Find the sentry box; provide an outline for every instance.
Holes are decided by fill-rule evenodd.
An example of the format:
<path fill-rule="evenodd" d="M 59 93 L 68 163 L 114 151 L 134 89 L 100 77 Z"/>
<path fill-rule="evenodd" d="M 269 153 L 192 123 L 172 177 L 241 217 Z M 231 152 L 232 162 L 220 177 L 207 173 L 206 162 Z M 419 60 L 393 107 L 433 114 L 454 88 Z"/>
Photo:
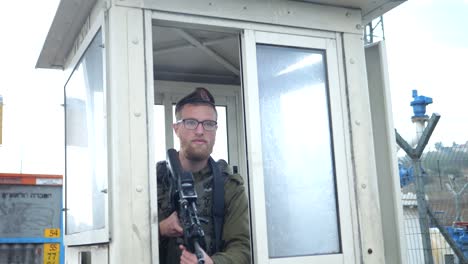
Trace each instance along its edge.
<path fill-rule="evenodd" d="M 48 264 L 56 264 L 63 263 L 62 240 L 61 232 L 62 226 L 62 190 L 63 180 L 61 175 L 14 174 L 0 173 L 0 263 L 20 263 L 31 264 L 41 263 Z"/>
<path fill-rule="evenodd" d="M 65 219 L 64 238 L 67 263 L 137 263 L 141 264 L 158 263 L 158 219 L 155 163 L 165 158 L 165 150 L 180 146 L 171 129 L 174 103 L 196 87 L 203 86 L 214 94 L 219 114 L 216 146 L 213 153 L 215 159 L 224 159 L 244 177 L 249 199 L 253 263 L 404 263 L 405 250 L 393 124 L 384 45 L 382 41 L 365 47 L 363 38 L 365 25 L 403 2 L 387 0 L 310 0 L 306 1 L 268 0 L 170 0 L 61 0 L 36 67 L 62 70 L 64 74 L 66 153 Z"/>

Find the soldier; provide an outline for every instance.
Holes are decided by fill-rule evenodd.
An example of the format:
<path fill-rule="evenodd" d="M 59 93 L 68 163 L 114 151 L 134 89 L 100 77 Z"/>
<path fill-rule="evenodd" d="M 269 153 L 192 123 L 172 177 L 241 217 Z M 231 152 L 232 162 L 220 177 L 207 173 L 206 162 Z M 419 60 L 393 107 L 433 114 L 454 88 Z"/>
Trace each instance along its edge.
<path fill-rule="evenodd" d="M 250 263 L 250 247 L 248 205 L 243 178 L 238 174 L 232 174 L 225 161 L 212 162 L 211 155 L 215 141 L 217 127 L 217 113 L 214 103 L 214 97 L 204 88 L 196 88 L 194 92 L 181 99 L 175 106 L 176 122 L 172 127 L 180 141 L 179 159 L 184 170 L 192 172 L 195 180 L 195 188 L 198 195 L 197 207 L 205 235 L 206 246 L 203 252 L 206 264 L 236 263 L 237 264 Z M 159 245 L 160 263 L 168 264 L 183 263 L 197 263 L 197 257 L 183 246 L 180 239 L 183 234 L 183 230 L 176 212 L 171 204 L 170 186 L 165 162 L 158 162 L 157 167 L 158 197 Z M 222 177 L 221 183 L 221 196 L 217 196 L 213 190 L 216 186 L 214 182 L 214 176 Z M 212 166 L 219 166 L 220 175 L 215 174 Z M 215 217 L 215 210 L 225 212 L 219 217 Z"/>

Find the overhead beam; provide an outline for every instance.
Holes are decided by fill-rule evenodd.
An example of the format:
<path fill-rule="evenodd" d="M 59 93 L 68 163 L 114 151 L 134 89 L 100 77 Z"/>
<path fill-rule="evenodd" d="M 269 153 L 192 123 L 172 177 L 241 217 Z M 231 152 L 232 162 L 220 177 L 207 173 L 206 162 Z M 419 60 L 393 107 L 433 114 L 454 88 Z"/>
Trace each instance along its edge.
<path fill-rule="evenodd" d="M 155 80 L 163 80 L 180 81 L 191 82 L 210 83 L 225 84 L 238 85 L 240 84 L 240 80 L 239 76 L 231 75 L 219 75 L 213 74 L 193 73 L 181 72 L 159 71 L 155 70 L 154 73 Z"/>
<path fill-rule="evenodd" d="M 172 52 L 177 51 L 182 49 L 191 48 L 195 46 L 191 44 L 180 44 L 182 45 L 177 45 L 167 48 L 156 49 L 153 53 L 154 56 Z M 200 43 L 204 46 L 208 46 L 216 44 L 230 40 L 237 39 L 237 36 L 228 36 L 230 37 L 225 37 L 202 42 Z"/>
<path fill-rule="evenodd" d="M 219 63 L 225 68 L 233 73 L 237 76 L 239 76 L 240 72 L 238 68 L 234 66 L 234 65 L 224 58 L 216 53 L 212 50 L 204 45 L 199 40 L 192 36 L 188 33 L 181 29 L 175 28 L 172 29 L 176 32 L 190 43 L 200 49 L 212 58 Z"/>

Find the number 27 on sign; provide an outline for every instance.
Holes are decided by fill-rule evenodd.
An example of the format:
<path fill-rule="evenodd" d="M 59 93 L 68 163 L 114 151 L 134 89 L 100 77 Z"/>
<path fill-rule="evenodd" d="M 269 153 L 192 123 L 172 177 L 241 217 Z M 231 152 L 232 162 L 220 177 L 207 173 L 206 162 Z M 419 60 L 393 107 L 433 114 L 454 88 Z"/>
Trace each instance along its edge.
<path fill-rule="evenodd" d="M 43 263 L 46 264 L 59 264 L 60 245 L 56 243 L 48 243 L 44 244 L 44 254 Z"/>

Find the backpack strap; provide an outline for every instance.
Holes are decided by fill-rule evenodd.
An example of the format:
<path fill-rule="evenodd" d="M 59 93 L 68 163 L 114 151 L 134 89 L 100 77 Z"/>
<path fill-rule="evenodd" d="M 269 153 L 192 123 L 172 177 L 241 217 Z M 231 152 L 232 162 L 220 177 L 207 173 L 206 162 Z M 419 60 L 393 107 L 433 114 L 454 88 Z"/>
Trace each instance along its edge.
<path fill-rule="evenodd" d="M 222 233 L 224 221 L 224 178 L 221 172 L 219 165 L 210 157 L 209 162 L 212 170 L 213 176 L 212 209 L 212 213 L 214 222 L 215 244 L 214 253 L 221 251 L 222 247 Z"/>
<path fill-rule="evenodd" d="M 156 166 L 157 180 L 158 191 L 167 192 L 170 198 L 170 206 L 171 212 L 176 210 L 177 206 L 177 202 L 174 198 L 173 181 L 172 183 L 171 177 L 168 166 L 167 165 L 167 161 L 163 160 L 165 161 L 159 161 Z M 160 206 L 159 203 L 158 206 Z"/>

